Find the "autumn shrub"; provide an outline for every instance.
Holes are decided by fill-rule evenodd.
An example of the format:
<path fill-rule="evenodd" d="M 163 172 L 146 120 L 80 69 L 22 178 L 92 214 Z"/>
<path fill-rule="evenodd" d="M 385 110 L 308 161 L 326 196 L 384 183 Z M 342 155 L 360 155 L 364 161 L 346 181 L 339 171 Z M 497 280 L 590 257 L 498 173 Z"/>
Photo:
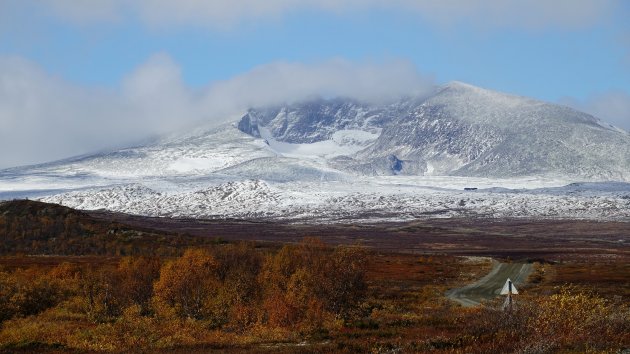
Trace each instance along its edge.
<path fill-rule="evenodd" d="M 570 287 L 557 288 L 557 293 L 546 296 L 535 296 L 518 299 L 515 308 L 509 311 L 503 309 L 499 300 L 492 302 L 483 307 L 466 310 L 460 320 L 467 333 L 478 339 L 475 352 L 498 352 L 543 353 L 566 350 L 579 352 L 592 351 L 604 351 L 611 348 L 621 348 L 630 342 L 630 310 L 626 304 L 615 304 L 590 292 L 578 291 Z"/>
<path fill-rule="evenodd" d="M 213 327 L 227 326 L 231 329 L 241 331 L 261 322 L 275 327 L 287 327 L 298 325 L 302 328 L 313 329 L 352 316 L 365 294 L 365 252 L 355 247 L 339 247 L 333 250 L 327 247 L 320 241 L 311 238 L 299 244 L 285 246 L 275 253 L 263 254 L 257 251 L 252 244 L 223 245 L 212 250 L 194 249 L 186 251 L 182 257 L 172 260 L 162 267 L 158 281 L 154 285 L 154 306 L 163 315 L 170 313 L 180 317 L 207 321 Z"/>
<path fill-rule="evenodd" d="M 64 262 L 51 269 L 48 273 L 49 276 L 54 279 L 70 282 L 78 280 L 80 277 L 81 272 L 81 268 L 76 265 L 72 264 L 68 262 Z"/>
<path fill-rule="evenodd" d="M 630 342 L 630 309 L 627 304 L 615 304 L 593 293 L 585 291 L 577 291 L 570 287 L 562 287 L 557 293 L 550 296 L 538 298 L 532 305 L 535 309 L 535 316 L 530 317 L 527 324 L 531 335 L 531 342 L 542 342 L 551 343 L 560 348 L 567 348 L 582 351 L 608 348 L 613 345 L 621 346 Z"/>
<path fill-rule="evenodd" d="M 288 327 L 300 324 L 303 328 L 312 330 L 332 321 L 346 319 L 351 316 L 365 296 L 365 253 L 361 248 L 340 246 L 331 251 L 321 241 L 314 239 L 307 239 L 300 244 L 285 246 L 275 254 L 268 256 L 262 268 L 259 280 L 262 285 L 264 293 L 263 307 L 265 315 L 264 319 L 272 326 Z"/>
<path fill-rule="evenodd" d="M 49 279 L 46 274 L 35 270 L 25 270 L 19 269 L 12 272 L 0 272 L 0 322 L 10 319 L 16 316 L 31 316 L 54 306 L 65 298 L 65 293 L 59 283 L 53 279 Z"/>
<path fill-rule="evenodd" d="M 331 331 L 340 329 L 346 320 L 357 316 L 365 295 L 365 277 L 366 253 L 358 247 L 329 248 L 320 241 L 311 239 L 299 244 L 288 245 L 277 251 L 257 249 L 252 243 L 220 245 L 204 249 L 187 249 L 182 256 L 162 262 L 154 257 L 124 257 L 116 264 L 63 263 L 49 270 L 35 268 L 25 271 L 0 272 L 0 317 L 9 327 L 0 328 L 0 350 L 24 346 L 32 348 L 59 346 L 89 351 L 124 351 L 130 349 L 148 351 L 202 344 L 222 346 L 227 344 L 293 340 L 330 338 Z"/>
<path fill-rule="evenodd" d="M 126 257 L 121 260 L 117 268 L 114 272 L 114 279 L 116 283 L 115 290 L 115 295 L 118 299 L 118 301 L 123 307 L 138 306 L 142 315 L 150 313 L 150 301 L 153 295 L 153 284 L 159 278 L 161 266 L 160 258 L 154 257 L 142 257 Z"/>
<path fill-rule="evenodd" d="M 149 314 L 151 310 L 150 301 L 153 295 L 153 285 L 159 275 L 161 264 L 157 257 L 124 257 L 115 268 L 101 269 L 88 268 L 77 270 L 68 265 L 61 265 L 51 271 L 51 275 L 58 277 L 68 284 L 76 283 L 76 292 L 80 297 L 83 310 L 91 320 L 98 322 L 110 321 L 121 315 L 125 308 L 137 305 L 140 309 L 142 314 Z"/>
<path fill-rule="evenodd" d="M 367 259 L 365 250 L 357 247 L 337 247 L 327 261 L 321 275 L 325 282 L 324 304 L 327 310 L 344 318 L 349 318 L 353 316 L 359 308 L 358 306 L 364 298 L 367 289 L 365 279 L 365 272 Z"/>
<path fill-rule="evenodd" d="M 258 278 L 262 264 L 262 255 L 256 251 L 252 243 L 240 243 L 222 246 L 215 250 L 214 254 L 217 261 L 217 276 L 219 283 L 219 288 L 217 296 L 217 301 L 221 306 L 222 323 L 228 323 L 233 330 L 243 330 L 251 326 L 258 320 L 260 304 L 262 293 Z"/>
<path fill-rule="evenodd" d="M 217 302 L 217 296 L 219 292 L 218 264 L 215 258 L 207 249 L 189 249 L 180 257 L 165 264 L 161 269 L 159 278 L 154 286 L 154 303 L 158 309 L 172 310 L 177 316 L 198 319 L 213 320 L 217 318 L 217 314 L 223 310 Z"/>
<path fill-rule="evenodd" d="M 513 353 L 523 340 L 529 337 L 528 319 L 532 316 L 530 304 L 521 301 L 517 302 L 517 306 L 508 311 L 502 307 L 503 299 L 497 299 L 477 308 L 462 309 L 459 311 L 460 317 L 456 320 L 463 328 L 466 335 L 476 338 L 478 342 L 475 344 L 475 348 L 471 348 L 470 352 L 475 353 Z M 449 312 L 442 314 L 441 318 L 450 318 L 449 313 L 454 310 L 450 308 Z"/>
<path fill-rule="evenodd" d="M 115 288 L 117 285 L 115 278 L 112 272 L 101 269 L 88 269 L 82 272 L 80 281 L 79 292 L 82 303 L 83 310 L 90 320 L 97 322 L 104 322 L 111 321 L 122 314 L 123 306 L 120 300 L 116 295 L 117 291 Z"/>

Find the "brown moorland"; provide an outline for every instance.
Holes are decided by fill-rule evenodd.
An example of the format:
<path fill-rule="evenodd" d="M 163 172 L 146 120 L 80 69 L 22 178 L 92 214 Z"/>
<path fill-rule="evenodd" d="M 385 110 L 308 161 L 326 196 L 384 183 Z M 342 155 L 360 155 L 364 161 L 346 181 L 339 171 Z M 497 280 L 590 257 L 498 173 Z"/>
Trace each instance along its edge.
<path fill-rule="evenodd" d="M 425 220 L 403 224 L 352 225 L 300 225 L 232 220 L 214 221 L 158 219 L 99 212 L 86 213 L 48 204 L 22 201 L 0 204 L 0 236 L 4 242 L 0 259 L 0 350 L 7 352 L 292 352 L 402 352 L 469 353 L 619 352 L 630 347 L 630 296 L 629 227 L 626 223 L 552 220 Z M 476 281 L 491 268 L 490 257 L 504 261 L 533 261 L 534 270 L 511 312 L 502 310 L 500 298 L 475 308 L 463 308 L 445 297 L 446 290 Z"/>

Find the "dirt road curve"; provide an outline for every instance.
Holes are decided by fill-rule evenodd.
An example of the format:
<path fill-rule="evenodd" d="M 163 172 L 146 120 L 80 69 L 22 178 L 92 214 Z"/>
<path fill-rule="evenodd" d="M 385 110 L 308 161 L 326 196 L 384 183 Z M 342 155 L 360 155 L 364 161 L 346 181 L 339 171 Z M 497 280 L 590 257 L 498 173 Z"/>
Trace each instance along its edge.
<path fill-rule="evenodd" d="M 478 305 L 484 300 L 489 300 L 499 295 L 501 289 L 505 283 L 506 279 L 510 278 L 518 289 L 526 280 L 533 268 L 533 265 L 528 263 L 502 263 L 494 261 L 492 270 L 480 280 L 472 284 L 459 288 L 448 291 L 446 295 L 451 299 L 458 302 L 464 306 L 469 307 Z"/>

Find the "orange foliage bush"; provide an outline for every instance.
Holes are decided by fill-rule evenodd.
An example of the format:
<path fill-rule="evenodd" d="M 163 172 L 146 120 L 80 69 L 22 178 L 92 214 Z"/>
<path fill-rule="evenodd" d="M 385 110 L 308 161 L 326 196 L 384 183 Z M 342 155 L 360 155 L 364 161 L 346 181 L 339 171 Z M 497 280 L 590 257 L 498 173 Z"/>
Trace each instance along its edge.
<path fill-rule="evenodd" d="M 54 306 L 66 297 L 66 293 L 58 282 L 47 279 L 46 275 L 32 270 L 17 270 L 11 273 L 7 272 L 0 272 L 0 322 L 7 320 L 16 316 L 26 316 L 33 315 Z"/>
<path fill-rule="evenodd" d="M 264 306 L 266 319 L 270 325 L 283 327 L 294 326 L 300 322 L 305 329 L 321 327 L 325 322 L 336 318 L 347 319 L 358 309 L 358 305 L 365 297 L 365 272 L 366 252 L 361 248 L 339 246 L 331 252 L 321 241 L 314 239 L 307 239 L 299 245 L 286 245 L 277 253 L 268 257 L 264 264 L 259 278 L 264 290 Z"/>
<path fill-rule="evenodd" d="M 460 321 L 466 324 L 467 333 L 474 336 L 482 343 L 477 346 L 477 351 L 539 353 L 543 353 L 561 350 L 570 350 L 579 352 L 604 350 L 611 347 L 622 347 L 624 343 L 630 342 L 630 308 L 625 304 L 615 304 L 591 293 L 576 291 L 569 287 L 561 287 L 556 294 L 520 299 L 513 311 L 502 311 L 497 303 L 483 308 L 470 310 Z"/>
<path fill-rule="evenodd" d="M 557 293 L 550 296 L 541 298 L 533 304 L 535 315 L 530 318 L 527 324 L 534 341 L 552 343 L 559 348 L 572 348 L 578 350 L 585 350 L 604 349 L 614 344 L 621 345 L 630 339 L 630 310 L 629 306 L 614 305 L 610 302 L 589 292 L 578 292 L 570 288 L 564 287 Z"/>
<path fill-rule="evenodd" d="M 155 302 L 172 309 L 179 316 L 197 319 L 202 319 L 212 316 L 213 308 L 212 304 L 218 292 L 219 280 L 217 274 L 218 264 L 214 257 L 209 251 L 202 249 L 189 249 L 181 257 L 167 263 L 162 267 L 158 281 L 154 285 Z"/>
<path fill-rule="evenodd" d="M 219 333 L 241 334 L 246 338 L 279 338 L 290 333 L 297 335 L 332 328 L 357 313 L 358 306 L 365 297 L 365 251 L 355 247 L 329 248 L 319 241 L 311 239 L 296 245 L 288 245 L 276 252 L 258 250 L 251 244 L 218 245 L 210 249 L 188 249 L 179 257 L 163 262 L 154 257 L 124 257 L 116 264 L 80 266 L 63 263 L 47 272 L 37 269 L 0 272 L 0 321 L 37 314 L 50 309 L 32 320 L 14 319 L 8 322 L 15 328 L 1 332 L 0 338 L 14 343 L 22 338 L 33 344 L 58 343 L 85 350 L 105 350 L 118 351 L 130 348 L 167 348 L 184 343 L 196 343 L 212 337 L 212 341 L 221 342 Z M 75 326 L 76 332 L 65 333 L 63 338 L 58 338 L 44 328 L 58 320 L 64 331 Z M 111 341 L 113 337 L 125 340 Z"/>
<path fill-rule="evenodd" d="M 150 301 L 153 295 L 153 285 L 160 275 L 161 263 L 159 258 L 155 257 L 125 257 L 119 264 L 114 274 L 115 281 L 117 282 L 117 296 L 122 306 L 127 307 L 134 305 L 139 306 L 141 315 L 150 313 Z"/>

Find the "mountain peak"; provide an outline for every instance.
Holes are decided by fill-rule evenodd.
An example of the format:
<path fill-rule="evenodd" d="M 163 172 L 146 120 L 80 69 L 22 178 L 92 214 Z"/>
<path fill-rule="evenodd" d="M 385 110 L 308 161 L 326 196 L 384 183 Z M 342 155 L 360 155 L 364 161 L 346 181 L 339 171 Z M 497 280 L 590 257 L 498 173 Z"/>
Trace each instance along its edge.
<path fill-rule="evenodd" d="M 485 89 L 464 82 L 458 81 L 451 81 L 441 86 L 442 88 L 459 89 L 479 90 L 483 90 Z"/>
<path fill-rule="evenodd" d="M 473 95 L 479 97 L 486 97 L 487 99 L 499 101 L 504 99 L 508 99 L 514 102 L 519 101 L 523 101 L 534 102 L 535 100 L 530 98 L 497 91 L 477 86 L 459 81 L 451 81 L 439 87 L 438 91 L 438 95 L 441 93 L 451 93 L 467 95 Z"/>
<path fill-rule="evenodd" d="M 421 99 L 402 100 L 397 103 L 385 105 L 350 104 L 343 100 L 329 100 L 293 105 L 284 110 L 250 112 L 250 116 L 257 117 L 256 123 L 270 132 L 270 137 L 284 143 L 307 144 L 331 140 L 337 132 L 353 130 L 368 132 L 378 137 L 343 163 L 333 162 L 335 168 L 369 174 L 431 174 L 492 177 L 504 177 L 538 175 L 561 175 L 592 179 L 626 179 L 630 173 L 630 137 L 603 125 L 592 116 L 569 108 L 524 97 L 489 90 L 458 81 L 452 81 L 440 87 L 433 96 Z M 238 128 L 257 137 L 256 129 L 246 115 Z M 391 156 L 400 162 L 396 170 L 391 170 Z"/>

